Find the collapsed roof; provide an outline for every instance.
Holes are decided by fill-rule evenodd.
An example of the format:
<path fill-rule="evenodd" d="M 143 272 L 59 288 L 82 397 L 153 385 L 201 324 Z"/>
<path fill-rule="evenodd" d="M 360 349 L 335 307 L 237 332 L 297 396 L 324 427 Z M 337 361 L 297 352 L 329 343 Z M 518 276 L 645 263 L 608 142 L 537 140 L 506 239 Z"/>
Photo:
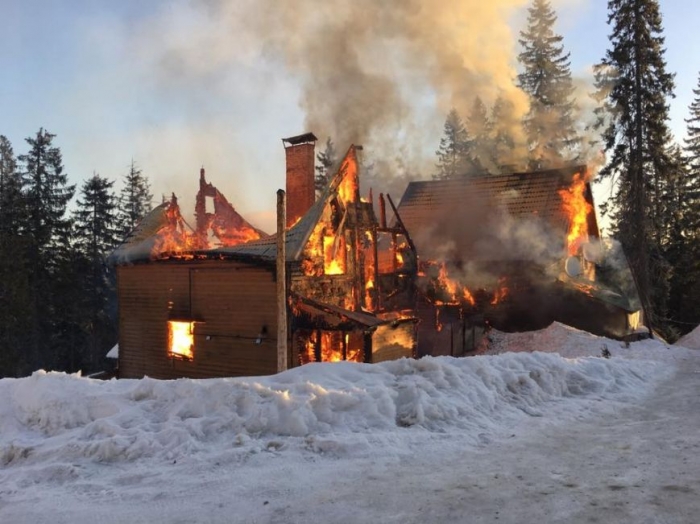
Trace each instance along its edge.
<path fill-rule="evenodd" d="M 267 236 L 267 234 L 249 223 L 212 184 L 206 182 L 203 168 L 200 173 L 200 189 L 196 198 L 196 229 L 189 226 L 183 218 L 175 195 L 155 208 L 145 216 L 127 238 L 110 256 L 110 262 L 117 264 L 127 264 L 174 256 L 182 256 L 189 253 L 205 252 L 220 246 L 230 246 Z M 207 212 L 207 198 L 211 198 L 213 205 L 213 212 Z"/>

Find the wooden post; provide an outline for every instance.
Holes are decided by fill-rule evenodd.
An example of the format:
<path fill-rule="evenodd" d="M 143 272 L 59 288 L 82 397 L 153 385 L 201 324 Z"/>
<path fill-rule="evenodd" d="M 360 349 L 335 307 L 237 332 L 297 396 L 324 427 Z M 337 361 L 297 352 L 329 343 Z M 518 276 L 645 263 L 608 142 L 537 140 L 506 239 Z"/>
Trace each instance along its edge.
<path fill-rule="evenodd" d="M 378 239 L 378 231 L 376 226 L 373 226 L 371 231 L 373 248 L 372 255 L 374 259 L 374 272 L 373 277 L 374 281 L 373 298 L 374 312 L 380 311 L 382 307 L 381 300 L 381 295 L 379 275 Z"/>
<path fill-rule="evenodd" d="M 322 362 L 321 331 L 316 329 L 314 332 L 315 336 L 314 349 L 314 354 L 315 362 Z"/>
<path fill-rule="evenodd" d="M 380 226 L 383 230 L 387 228 L 386 213 L 386 207 L 385 203 L 384 194 L 380 193 L 379 199 L 380 205 Z"/>
<path fill-rule="evenodd" d="M 364 332 L 363 337 L 363 349 L 364 357 L 363 361 L 366 363 L 372 363 L 372 332 Z"/>
<path fill-rule="evenodd" d="M 277 191 L 277 255 L 276 259 L 277 297 L 277 307 L 278 311 L 277 324 L 277 373 L 287 370 L 288 366 L 288 342 L 286 273 L 286 206 L 285 191 L 281 189 Z"/>

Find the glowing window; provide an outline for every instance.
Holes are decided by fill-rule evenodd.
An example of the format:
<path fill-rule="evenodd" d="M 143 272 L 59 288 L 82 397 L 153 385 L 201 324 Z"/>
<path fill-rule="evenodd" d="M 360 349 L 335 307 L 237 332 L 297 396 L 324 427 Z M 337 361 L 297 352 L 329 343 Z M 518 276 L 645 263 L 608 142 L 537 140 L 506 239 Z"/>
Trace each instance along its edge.
<path fill-rule="evenodd" d="M 195 322 L 191 321 L 168 321 L 168 348 L 169 356 L 182 359 L 190 360 L 193 358 L 194 340 L 194 326 Z"/>
<path fill-rule="evenodd" d="M 324 263 L 324 274 L 329 275 L 343 275 L 346 271 L 346 247 L 344 237 L 342 236 L 324 236 L 323 239 Z"/>

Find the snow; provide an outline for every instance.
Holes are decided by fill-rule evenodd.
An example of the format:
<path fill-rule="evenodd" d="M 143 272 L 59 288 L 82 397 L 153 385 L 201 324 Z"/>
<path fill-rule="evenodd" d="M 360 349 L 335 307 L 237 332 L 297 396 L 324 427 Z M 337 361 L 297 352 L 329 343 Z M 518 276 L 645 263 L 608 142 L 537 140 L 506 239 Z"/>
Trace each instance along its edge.
<path fill-rule="evenodd" d="M 700 349 L 700 325 L 693 330 L 689 333 L 683 336 L 677 343 L 680 346 L 692 349 Z"/>
<path fill-rule="evenodd" d="M 117 359 L 118 359 L 119 355 L 119 345 L 117 342 L 110 350 L 106 355 L 106 358 Z"/>
<path fill-rule="evenodd" d="M 40 371 L 27 378 L 0 380 L 0 505 L 0 522 L 306 522 L 558 522 L 589 522 L 592 517 L 613 521 L 684 522 L 700 508 L 699 411 L 695 403 L 700 377 L 700 352 L 651 340 L 626 345 L 556 324 L 540 331 L 514 334 L 493 332 L 487 354 L 459 359 L 444 357 L 392 361 L 374 365 L 350 363 L 310 364 L 270 377 L 161 381 L 151 379 L 98 381 L 77 375 Z M 665 498 L 645 498 L 641 493 L 653 484 Z M 613 357 L 600 358 L 604 346 Z"/>

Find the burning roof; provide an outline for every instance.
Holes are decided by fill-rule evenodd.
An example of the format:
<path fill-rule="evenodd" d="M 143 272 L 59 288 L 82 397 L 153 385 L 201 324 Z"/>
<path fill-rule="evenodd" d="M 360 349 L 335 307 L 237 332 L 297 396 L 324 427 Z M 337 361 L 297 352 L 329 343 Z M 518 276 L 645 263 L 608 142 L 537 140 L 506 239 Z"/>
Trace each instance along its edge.
<path fill-rule="evenodd" d="M 321 218 L 334 199 L 340 196 L 345 201 L 353 201 L 355 197 L 343 193 L 357 190 L 356 183 L 357 174 L 355 170 L 357 165 L 356 146 L 351 146 L 335 176 L 327 186 L 322 194 L 311 207 L 286 233 L 286 257 L 288 261 L 299 260 L 309 239 L 316 229 Z M 267 260 L 274 260 L 276 256 L 276 248 L 277 236 L 274 234 L 265 238 L 239 245 L 215 249 L 211 253 L 226 256 L 247 256 Z"/>
<path fill-rule="evenodd" d="M 243 218 L 220 192 L 210 183 L 206 183 L 204 169 L 200 170 L 200 189 L 196 198 L 196 229 L 189 226 L 182 216 L 177 197 L 173 194 L 170 200 L 162 203 L 145 216 L 124 242 L 109 256 L 112 263 L 125 264 L 172 257 L 192 257 L 196 254 L 203 254 L 222 246 L 232 246 L 265 237 L 267 234 L 256 228 Z M 207 201 L 210 197 L 214 212 L 207 212 Z"/>
<path fill-rule="evenodd" d="M 432 259 L 454 258 L 476 260 L 502 260 L 533 257 L 523 252 L 540 247 L 531 245 L 538 238 L 555 244 L 547 247 L 558 253 L 564 249 L 565 233 L 573 230 L 575 224 L 581 232 L 584 228 L 588 236 L 597 238 L 599 234 L 585 166 L 528 173 L 517 173 L 498 175 L 468 176 L 452 179 L 409 183 L 398 209 L 405 225 L 411 233 L 421 256 Z M 567 207 L 567 202 L 583 202 L 584 212 L 582 217 Z"/>

